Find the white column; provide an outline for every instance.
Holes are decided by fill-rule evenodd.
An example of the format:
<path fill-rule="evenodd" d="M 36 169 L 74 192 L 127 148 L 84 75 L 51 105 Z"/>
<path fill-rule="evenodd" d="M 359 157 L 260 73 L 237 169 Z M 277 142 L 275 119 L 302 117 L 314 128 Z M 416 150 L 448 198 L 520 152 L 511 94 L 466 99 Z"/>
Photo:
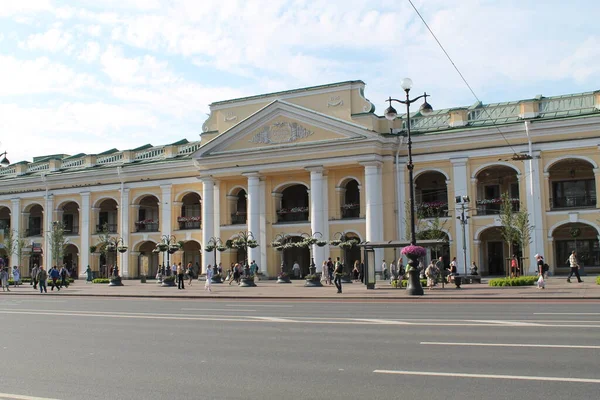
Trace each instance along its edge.
<path fill-rule="evenodd" d="M 324 209 L 328 207 L 323 196 L 323 167 L 321 166 L 314 167 L 306 168 L 310 173 L 310 214 L 311 230 L 314 235 L 317 232 L 323 234 L 324 228 Z M 320 247 L 315 244 L 312 249 L 312 253 L 316 267 L 316 272 L 321 272 L 321 264 L 327 257 L 325 247 Z"/>
<path fill-rule="evenodd" d="M 203 185 L 202 194 L 202 249 L 203 251 L 210 238 L 214 236 L 214 188 L 215 182 L 212 177 L 206 177 L 201 179 Z M 213 258 L 213 252 L 204 252 L 201 258 L 202 262 L 202 271 L 206 271 L 208 265 L 214 265 L 215 261 Z"/>
<path fill-rule="evenodd" d="M 120 222 L 119 220 L 120 236 L 124 240 L 124 245 L 128 246 L 131 244 L 128 242 L 129 236 L 129 201 L 130 203 L 129 197 L 130 189 L 126 188 L 122 188 L 120 195 Z M 120 253 L 120 272 L 122 277 L 126 278 L 130 277 L 129 264 L 129 257 L 127 252 L 125 253 Z M 128 248 L 128 252 L 129 251 L 134 249 Z"/>
<path fill-rule="evenodd" d="M 161 211 L 160 216 L 161 234 L 164 235 L 170 236 L 172 231 L 171 205 L 172 185 L 168 183 L 168 185 L 160 185 L 161 191 Z"/>
<path fill-rule="evenodd" d="M 324 175 L 322 180 L 323 186 L 323 197 L 324 201 L 323 218 L 323 231 L 321 231 L 322 235 L 323 235 L 322 239 L 328 242 L 330 238 L 329 219 L 329 203 L 330 205 L 328 194 L 328 176 Z M 322 247 L 325 259 L 329 257 L 330 251 L 329 244 Z M 317 270 L 321 272 L 322 261 L 319 263 L 317 263 Z M 340 209 L 339 204 L 337 204 L 338 210 Z"/>
<path fill-rule="evenodd" d="M 54 264 L 53 255 L 51 244 L 50 232 L 52 232 L 53 212 L 53 195 L 48 193 L 45 197 L 44 218 L 43 234 L 44 238 L 44 244 L 43 248 L 44 256 L 44 261 L 47 269 L 51 268 Z"/>
<path fill-rule="evenodd" d="M 267 236 L 266 201 L 266 182 L 262 179 L 259 186 L 260 200 L 260 223 L 259 246 L 258 248 L 260 252 L 260 260 L 258 261 L 259 265 L 259 270 L 265 275 L 267 275 Z"/>
<path fill-rule="evenodd" d="M 220 194 L 220 186 L 217 181 L 215 183 L 213 195 L 214 203 L 213 211 L 214 213 L 214 237 L 219 238 L 220 236 Z M 213 256 L 216 256 L 215 263 L 221 262 L 221 252 L 217 250 L 215 255 L 213 252 Z"/>
<path fill-rule="evenodd" d="M 467 166 L 468 158 L 458 158 L 454 159 L 450 159 L 453 168 L 454 196 L 464 196 L 468 195 L 468 182 L 470 181 L 467 172 Z M 462 225 L 455 218 L 455 241 L 456 245 L 457 269 L 460 273 L 464 273 L 465 258 L 463 252 L 463 244 Z M 467 273 L 471 263 L 471 241 L 468 234 L 469 230 L 466 226 L 465 228 L 467 233 L 465 234 L 466 238 L 466 257 Z M 454 204 L 456 212 L 455 215 L 459 215 L 459 209 L 455 202 L 452 198 L 450 204 Z"/>
<path fill-rule="evenodd" d="M 383 240 L 383 223 L 382 203 L 381 170 L 382 163 L 378 161 L 362 163 L 365 169 L 365 187 L 366 209 L 366 241 L 378 242 Z M 383 249 L 375 249 L 375 271 L 381 274 L 381 265 L 384 257 L 384 253 Z"/>
<path fill-rule="evenodd" d="M 260 181 L 259 174 L 256 172 L 242 174 L 248 178 L 248 189 L 247 206 L 248 210 L 247 219 L 247 230 L 253 233 L 255 240 L 260 240 Z M 260 260 L 260 247 L 268 245 L 265 243 L 259 243 L 259 247 L 253 249 L 249 248 L 248 251 L 248 262 L 250 263 L 254 260 Z M 261 268 L 265 268 L 262 265 Z"/>
<path fill-rule="evenodd" d="M 534 152 L 532 160 L 525 161 L 526 174 L 526 204 L 530 220 L 530 224 L 533 228 L 531 232 L 531 242 L 529 246 L 529 258 L 528 262 L 529 266 L 529 273 L 536 271 L 537 267 L 534 255 L 538 253 L 543 255 L 545 260 L 548 257 L 544 253 L 544 247 L 542 207 L 543 207 L 542 198 L 543 189 L 540 178 L 540 152 Z"/>
<path fill-rule="evenodd" d="M 90 192 L 80 193 L 81 199 L 80 220 L 80 241 L 81 245 L 80 252 L 80 261 L 79 263 L 81 272 L 86 270 L 87 266 L 91 266 L 90 259 L 90 240 L 91 228 L 90 213 L 91 209 L 90 200 Z"/>
<path fill-rule="evenodd" d="M 21 226 L 21 201 L 18 197 L 17 199 L 11 199 L 12 206 L 11 209 L 11 229 L 20 235 L 22 231 Z"/>

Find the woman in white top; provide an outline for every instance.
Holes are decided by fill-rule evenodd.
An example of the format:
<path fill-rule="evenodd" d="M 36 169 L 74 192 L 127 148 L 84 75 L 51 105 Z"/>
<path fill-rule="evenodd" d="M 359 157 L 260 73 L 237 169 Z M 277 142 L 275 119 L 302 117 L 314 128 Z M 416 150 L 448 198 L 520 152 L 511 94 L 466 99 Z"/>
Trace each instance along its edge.
<path fill-rule="evenodd" d="M 330 277 L 329 272 L 329 268 L 327 264 L 327 261 L 325 260 L 322 265 L 322 276 L 321 280 L 325 280 L 325 282 L 327 285 L 331 285 Z"/>
<path fill-rule="evenodd" d="M 214 273 L 212 268 L 207 268 L 206 273 L 205 290 L 207 290 L 210 292 L 212 291 L 211 286 L 211 281 Z"/>

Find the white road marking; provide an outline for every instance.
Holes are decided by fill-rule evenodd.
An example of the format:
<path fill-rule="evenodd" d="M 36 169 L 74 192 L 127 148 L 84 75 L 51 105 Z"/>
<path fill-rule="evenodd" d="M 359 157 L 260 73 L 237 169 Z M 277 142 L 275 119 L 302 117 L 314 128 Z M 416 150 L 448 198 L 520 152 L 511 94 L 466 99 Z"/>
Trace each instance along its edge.
<path fill-rule="evenodd" d="M 508 320 L 504 321 L 500 320 L 469 320 L 469 322 L 483 322 L 491 324 L 505 325 L 510 326 L 540 326 L 540 324 L 528 322 L 520 321 L 512 321 Z"/>
<path fill-rule="evenodd" d="M 253 304 L 249 304 L 245 305 L 241 304 L 226 304 L 227 307 L 262 307 L 281 308 L 292 308 L 295 306 L 291 305 L 273 305 Z"/>
<path fill-rule="evenodd" d="M 539 344 L 515 344 L 493 343 L 470 343 L 448 342 L 420 342 L 421 345 L 430 345 L 453 346 L 459 346 L 492 347 L 522 347 L 529 348 L 527 347 L 542 348 L 559 348 L 582 349 L 600 349 L 600 346 L 586 345 L 561 345 Z"/>
<path fill-rule="evenodd" d="M 372 319 L 357 319 L 355 318 L 351 320 L 357 321 L 368 322 L 376 324 L 391 325 L 413 325 L 413 323 L 405 321 L 395 320 Z"/>
<path fill-rule="evenodd" d="M 269 317 L 265 317 L 251 316 L 247 318 L 251 318 L 261 320 L 271 322 L 277 322 L 284 323 L 291 322 L 296 323 L 301 321 L 299 321 L 294 320 L 285 318 Z"/>
<path fill-rule="evenodd" d="M 600 313 L 584 313 L 566 312 L 562 313 L 556 312 L 548 312 L 546 313 L 532 313 L 535 315 L 600 315 Z"/>
<path fill-rule="evenodd" d="M 21 400 L 58 400 L 56 399 L 46 398 L 29 396 L 13 394 L 0 393 L 0 398 L 12 399 Z"/>
<path fill-rule="evenodd" d="M 230 312 L 235 311 L 237 310 L 229 309 L 225 309 L 207 308 L 181 308 L 182 311 L 226 311 Z M 252 309 L 245 309 L 243 310 L 244 312 L 251 311 L 255 312 L 258 310 Z"/>
<path fill-rule="evenodd" d="M 600 384 L 600 379 L 582 378 L 555 377 L 535 376 L 505 375 L 481 374 L 453 373 L 419 371 L 373 370 L 374 373 L 385 374 L 407 375 L 418 376 L 450 377 L 455 378 L 493 379 L 519 380 L 534 381 L 548 381 L 574 383 L 593 383 Z"/>

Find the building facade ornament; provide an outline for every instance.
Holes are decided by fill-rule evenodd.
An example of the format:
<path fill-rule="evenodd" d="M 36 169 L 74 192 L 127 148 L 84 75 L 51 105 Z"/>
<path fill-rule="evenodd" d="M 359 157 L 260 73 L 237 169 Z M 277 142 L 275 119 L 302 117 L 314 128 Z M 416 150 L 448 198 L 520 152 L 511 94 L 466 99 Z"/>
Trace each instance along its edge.
<path fill-rule="evenodd" d="M 263 144 L 283 144 L 296 142 L 297 140 L 306 138 L 315 133 L 295 122 L 277 122 L 273 124 L 262 128 L 250 139 L 250 143 Z"/>

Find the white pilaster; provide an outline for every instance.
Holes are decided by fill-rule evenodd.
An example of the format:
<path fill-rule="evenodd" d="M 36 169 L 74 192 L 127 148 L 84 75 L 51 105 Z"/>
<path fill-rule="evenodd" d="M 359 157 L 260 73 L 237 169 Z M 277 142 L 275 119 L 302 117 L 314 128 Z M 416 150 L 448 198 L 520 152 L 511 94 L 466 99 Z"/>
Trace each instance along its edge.
<path fill-rule="evenodd" d="M 324 175 L 322 180 L 323 186 L 323 197 L 324 201 L 323 214 L 323 231 L 321 231 L 323 236 L 322 239 L 328 242 L 330 238 L 329 215 L 329 211 L 328 180 L 328 176 Z M 325 259 L 329 257 L 330 251 L 329 244 L 322 247 Z M 317 271 L 321 272 L 322 260 L 321 263 L 317 263 Z M 337 208 L 340 209 L 339 202 Z"/>
<path fill-rule="evenodd" d="M 122 188 L 120 195 L 120 205 L 119 209 L 120 213 L 120 219 L 119 223 L 120 233 L 120 237 L 124 240 L 124 245 L 129 246 L 128 240 L 129 238 L 129 209 L 130 211 L 129 202 L 130 202 L 129 197 L 130 189 L 126 188 Z M 130 277 L 129 266 L 129 257 L 127 253 L 120 253 L 120 272 L 122 276 L 126 278 Z M 133 250 L 131 247 L 127 250 Z"/>
<path fill-rule="evenodd" d="M 90 192 L 79 193 L 81 197 L 80 228 L 80 240 L 81 246 L 80 251 L 80 271 L 85 271 L 87 266 L 91 266 L 90 257 L 90 250 L 89 252 L 90 244 L 91 227 L 90 214 L 91 209 L 90 200 Z"/>
<path fill-rule="evenodd" d="M 215 216 L 214 211 L 214 188 L 215 182 L 212 177 L 206 177 L 201 179 L 203 185 L 202 194 L 202 249 L 203 251 L 210 238 L 214 236 L 214 220 Z M 201 258 L 202 262 L 202 270 L 206 271 L 208 265 L 214 265 L 215 261 L 213 258 L 213 252 L 204 252 Z"/>
<path fill-rule="evenodd" d="M 260 178 L 257 172 L 244 173 L 248 180 L 248 195 L 247 199 L 248 201 L 247 205 L 248 209 L 247 220 L 247 230 L 253 233 L 255 240 L 260 240 L 260 203 L 261 199 L 260 192 Z M 260 260 L 260 247 L 266 246 L 266 243 L 259 243 L 259 247 L 253 249 L 249 248 L 248 251 L 248 262 L 250 263 L 254 260 Z"/>
<path fill-rule="evenodd" d="M 383 240 L 383 220 L 382 203 L 381 170 L 382 163 L 377 161 L 362 163 L 365 169 L 365 188 L 366 210 L 366 241 L 377 242 Z M 384 256 L 383 249 L 375 249 L 375 268 L 376 272 L 381 272 L 381 266 Z"/>
<path fill-rule="evenodd" d="M 22 231 L 21 226 L 21 200 L 18 198 L 14 199 L 11 199 L 11 229 L 20 235 Z"/>
<path fill-rule="evenodd" d="M 46 269 L 50 268 L 54 265 L 53 254 L 51 246 L 51 236 L 52 228 L 54 203 L 52 194 L 48 194 L 45 196 L 44 219 L 43 231 L 44 243 L 43 247 L 44 257 L 44 261 L 47 268 Z"/>
<path fill-rule="evenodd" d="M 535 256 L 538 253 L 543 255 L 546 260 L 547 256 L 544 252 L 543 223 L 542 210 L 543 204 L 541 198 L 543 189 L 540 178 L 540 165 L 539 152 L 533 153 L 533 159 L 529 160 L 525 162 L 526 174 L 526 204 L 530 219 L 530 224 L 533 228 L 531 232 L 531 243 L 529 246 L 529 252 L 528 269 L 529 273 L 535 272 L 537 268 Z"/>
<path fill-rule="evenodd" d="M 306 168 L 310 173 L 310 188 L 311 192 L 310 201 L 310 214 L 311 230 L 313 235 L 318 232 L 322 235 L 324 230 L 324 210 L 327 206 L 326 201 L 323 195 L 323 166 Z M 321 266 L 323 261 L 327 259 L 326 248 L 313 245 L 312 253 L 316 267 L 316 272 L 321 272 Z"/>
<path fill-rule="evenodd" d="M 468 158 L 458 158 L 454 159 L 450 159 L 453 168 L 454 196 L 464 196 L 468 195 L 468 187 L 469 177 L 467 171 L 467 166 Z M 466 226 L 466 243 L 463 239 L 462 230 L 462 225 L 456 220 L 454 224 L 455 226 L 455 241 L 456 245 L 457 269 L 460 273 L 464 273 L 465 258 L 463 252 L 463 246 L 466 246 L 466 257 L 467 273 L 471 263 L 471 241 L 468 234 L 469 230 Z M 454 206 L 456 211 L 455 216 L 459 216 L 458 207 L 451 197 L 451 202 Z"/>
<path fill-rule="evenodd" d="M 161 185 L 161 202 L 160 200 L 161 207 L 160 220 L 161 230 L 161 234 L 164 235 L 170 236 L 172 231 L 172 206 L 171 202 L 172 190 L 172 184 L 166 185 Z"/>

